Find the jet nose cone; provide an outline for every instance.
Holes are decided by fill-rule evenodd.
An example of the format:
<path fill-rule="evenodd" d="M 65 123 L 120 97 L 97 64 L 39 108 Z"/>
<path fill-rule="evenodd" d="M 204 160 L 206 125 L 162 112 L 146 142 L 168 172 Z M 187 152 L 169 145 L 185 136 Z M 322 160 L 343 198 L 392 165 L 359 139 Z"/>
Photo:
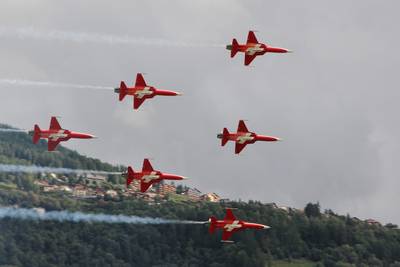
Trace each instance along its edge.
<path fill-rule="evenodd" d="M 80 134 L 80 137 L 86 139 L 90 139 L 97 138 L 97 136 L 90 134 Z"/>
<path fill-rule="evenodd" d="M 262 229 L 270 229 L 271 227 L 266 225 L 262 226 L 265 227 Z"/>
<path fill-rule="evenodd" d="M 188 180 L 190 178 L 183 176 L 181 176 L 181 180 Z"/>
<path fill-rule="evenodd" d="M 184 94 L 182 93 L 176 92 L 176 96 L 182 96 Z"/>
<path fill-rule="evenodd" d="M 293 53 L 293 50 L 290 50 L 286 49 L 286 53 Z"/>
<path fill-rule="evenodd" d="M 283 139 L 281 138 L 276 138 L 276 141 L 283 141 Z"/>

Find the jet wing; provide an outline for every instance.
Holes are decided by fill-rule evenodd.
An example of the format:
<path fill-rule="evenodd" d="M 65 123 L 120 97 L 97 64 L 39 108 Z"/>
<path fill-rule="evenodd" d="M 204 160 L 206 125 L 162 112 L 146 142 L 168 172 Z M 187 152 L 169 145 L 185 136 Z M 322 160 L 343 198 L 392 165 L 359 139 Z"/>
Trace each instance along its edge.
<path fill-rule="evenodd" d="M 141 179 L 140 190 L 143 193 L 147 191 L 152 185 L 154 182 L 154 180 L 150 182 L 147 183 L 142 180 Z"/>
<path fill-rule="evenodd" d="M 56 117 L 52 116 L 54 117 L 51 117 L 50 125 L 49 129 L 54 130 L 58 130 L 62 129 Z"/>
<path fill-rule="evenodd" d="M 253 55 L 245 54 L 244 61 L 245 59 L 245 63 L 243 63 L 247 66 L 255 59 L 257 55 Z"/>
<path fill-rule="evenodd" d="M 57 146 L 60 142 L 61 141 L 57 140 L 54 141 L 50 139 L 48 141 L 48 151 L 54 151 Z"/>
<path fill-rule="evenodd" d="M 249 132 L 243 120 L 240 120 L 238 125 L 237 132 L 242 132 L 243 134 L 243 132 L 247 133 Z"/>
<path fill-rule="evenodd" d="M 232 221 L 236 220 L 236 218 L 233 213 L 232 210 L 233 209 L 227 208 L 226 210 L 226 214 L 224 218 L 225 221 Z"/>
<path fill-rule="evenodd" d="M 250 43 L 255 44 L 259 43 L 253 31 L 249 31 L 247 40 L 247 44 L 249 44 Z"/>
<path fill-rule="evenodd" d="M 134 99 L 134 109 L 138 109 L 145 100 L 145 98 L 139 98 L 135 96 Z"/>
<path fill-rule="evenodd" d="M 146 83 L 141 73 L 138 73 L 136 79 L 135 87 L 136 86 L 146 86 Z"/>
<path fill-rule="evenodd" d="M 239 154 L 245 147 L 247 144 L 245 144 L 247 143 L 241 144 L 237 142 L 236 141 L 235 148 L 235 154 Z"/>
<path fill-rule="evenodd" d="M 143 164 L 142 171 L 148 171 L 150 172 L 154 170 L 149 160 L 148 159 L 144 159 Z"/>
<path fill-rule="evenodd" d="M 228 231 L 224 230 L 222 236 L 222 240 L 221 240 L 222 242 L 233 243 L 233 241 L 229 240 L 232 235 L 235 231 L 236 230 L 231 231 Z"/>

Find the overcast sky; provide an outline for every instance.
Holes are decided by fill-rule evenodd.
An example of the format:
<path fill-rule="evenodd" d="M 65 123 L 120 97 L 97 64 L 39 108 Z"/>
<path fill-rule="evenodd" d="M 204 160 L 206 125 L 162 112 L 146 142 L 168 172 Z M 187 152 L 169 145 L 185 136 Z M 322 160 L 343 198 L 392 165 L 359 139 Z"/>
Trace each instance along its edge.
<path fill-rule="evenodd" d="M 111 1 L 40 0 L 36 1 L 2 0 L 0 6 L 0 79 L 17 79 L 116 87 L 122 79 L 132 85 L 137 72 L 145 72 L 148 84 L 185 93 L 183 97 L 159 97 L 145 102 L 138 111 L 133 111 L 131 96 L 120 103 L 114 91 L 0 84 L 0 122 L 27 129 L 38 123 L 43 128 L 48 127 L 50 115 L 59 115 L 62 126 L 68 129 L 92 133 L 101 138 L 93 140 L 72 140 L 65 145 L 89 156 L 113 163 L 131 165 L 136 169 L 140 168 L 144 157 L 152 157 L 154 168 L 191 177 L 188 185 L 234 199 L 253 199 L 301 208 L 309 201 L 316 202 L 339 213 L 400 223 L 398 204 L 400 200 L 399 161 L 399 61 L 399 1 L 321 1 L 242 1 L 238 0 L 164 1 Z M 231 59 L 223 46 L 234 37 L 244 43 L 249 29 L 258 30 L 257 38 L 269 44 L 295 50 L 292 54 L 269 54 L 255 59 L 250 68 L 243 66 L 243 53 Z M 283 142 L 248 145 L 239 156 L 234 154 L 234 146 L 231 142 L 222 148 L 216 134 L 226 127 L 231 131 L 236 130 L 238 119 L 247 119 L 248 128 L 258 133 L 282 137 Z M 108 36 L 128 38 L 132 43 L 107 42 L 103 40 Z M 66 33 L 59 38 L 52 38 L 54 31 Z"/>

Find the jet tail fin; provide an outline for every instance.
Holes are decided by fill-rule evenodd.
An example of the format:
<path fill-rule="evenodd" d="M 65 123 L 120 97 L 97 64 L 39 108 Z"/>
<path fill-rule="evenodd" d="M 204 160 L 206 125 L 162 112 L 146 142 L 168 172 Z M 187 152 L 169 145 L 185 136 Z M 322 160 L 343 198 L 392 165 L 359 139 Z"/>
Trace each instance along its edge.
<path fill-rule="evenodd" d="M 126 85 L 122 80 L 120 84 L 119 95 L 119 101 L 122 101 L 127 94 L 127 87 Z"/>
<path fill-rule="evenodd" d="M 216 224 L 217 220 L 216 217 L 212 216 L 209 219 L 210 224 L 209 229 L 209 233 L 212 234 L 215 232 L 216 228 Z"/>
<path fill-rule="evenodd" d="M 34 125 L 33 139 L 33 143 L 35 144 L 39 141 L 40 137 L 41 130 L 37 124 Z"/>
<path fill-rule="evenodd" d="M 221 140 L 221 146 L 223 146 L 227 143 L 228 139 L 229 132 L 226 127 L 225 129 L 224 127 Z"/>
<path fill-rule="evenodd" d="M 133 169 L 129 166 L 127 171 L 126 186 L 128 187 L 132 182 L 135 178 L 134 177 L 134 173 Z"/>
<path fill-rule="evenodd" d="M 234 39 L 232 40 L 231 53 L 231 58 L 233 58 L 239 50 L 239 45 L 236 39 Z"/>

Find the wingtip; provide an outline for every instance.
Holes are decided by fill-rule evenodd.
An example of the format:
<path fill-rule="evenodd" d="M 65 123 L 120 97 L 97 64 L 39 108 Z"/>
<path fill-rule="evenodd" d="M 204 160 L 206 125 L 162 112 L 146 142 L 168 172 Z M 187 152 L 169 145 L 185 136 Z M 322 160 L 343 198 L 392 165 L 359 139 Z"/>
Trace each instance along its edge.
<path fill-rule="evenodd" d="M 232 244 L 235 242 L 231 240 L 221 240 L 222 243 L 228 244 Z"/>

